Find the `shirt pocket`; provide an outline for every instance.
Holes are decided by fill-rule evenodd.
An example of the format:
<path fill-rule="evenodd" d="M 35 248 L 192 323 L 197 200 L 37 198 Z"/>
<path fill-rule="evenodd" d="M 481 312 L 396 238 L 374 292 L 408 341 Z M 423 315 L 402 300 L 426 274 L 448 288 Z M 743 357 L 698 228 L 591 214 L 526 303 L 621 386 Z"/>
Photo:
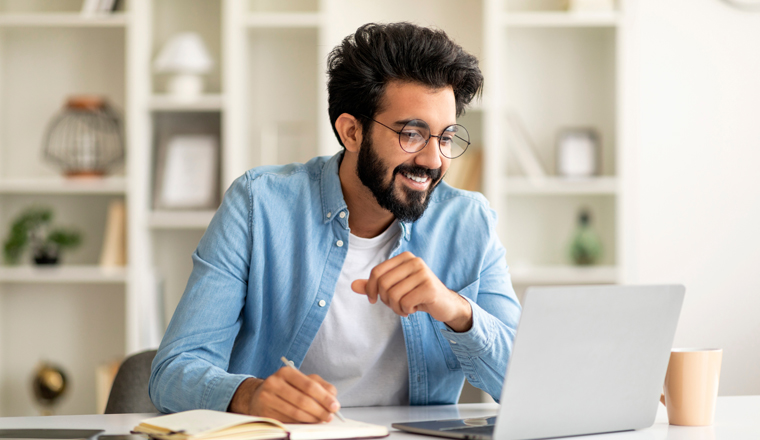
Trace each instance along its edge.
<path fill-rule="evenodd" d="M 456 356 L 452 350 L 449 341 L 440 330 L 448 328 L 445 323 L 440 322 L 428 315 L 435 331 L 442 353 L 448 368 L 453 371 L 457 370 L 461 370 L 461 366 Z M 479 286 L 479 278 L 462 289 L 458 293 L 461 295 L 472 299 Z"/>

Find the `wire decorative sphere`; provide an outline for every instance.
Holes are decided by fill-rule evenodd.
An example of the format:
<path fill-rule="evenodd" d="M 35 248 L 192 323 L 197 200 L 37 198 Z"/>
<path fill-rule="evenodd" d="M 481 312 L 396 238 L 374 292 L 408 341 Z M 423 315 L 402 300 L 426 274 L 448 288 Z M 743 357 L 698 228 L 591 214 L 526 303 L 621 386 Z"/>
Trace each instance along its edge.
<path fill-rule="evenodd" d="M 45 160 L 57 166 L 68 176 L 102 176 L 114 167 L 123 163 L 124 149 L 120 117 L 102 97 L 94 96 L 75 96 L 68 99 L 63 110 L 52 119 L 47 128 L 43 145 L 43 156 Z"/>

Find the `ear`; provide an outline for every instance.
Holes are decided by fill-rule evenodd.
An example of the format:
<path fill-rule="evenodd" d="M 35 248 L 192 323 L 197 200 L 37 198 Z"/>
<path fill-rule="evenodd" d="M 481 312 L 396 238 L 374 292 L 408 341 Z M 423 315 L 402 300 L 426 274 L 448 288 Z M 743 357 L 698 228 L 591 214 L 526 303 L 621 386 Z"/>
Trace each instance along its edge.
<path fill-rule="evenodd" d="M 362 140 L 362 126 L 359 120 L 347 113 L 342 113 L 337 119 L 335 123 L 335 127 L 344 145 L 348 151 L 355 153 L 359 151 Z"/>

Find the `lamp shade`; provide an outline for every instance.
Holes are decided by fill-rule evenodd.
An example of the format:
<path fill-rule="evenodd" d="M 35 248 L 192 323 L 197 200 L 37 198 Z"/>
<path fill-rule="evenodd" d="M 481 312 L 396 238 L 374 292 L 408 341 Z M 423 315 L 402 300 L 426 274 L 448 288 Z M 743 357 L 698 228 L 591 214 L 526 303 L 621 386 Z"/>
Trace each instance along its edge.
<path fill-rule="evenodd" d="M 154 68 L 157 72 L 164 73 L 178 73 L 199 74 L 206 73 L 213 67 L 214 63 L 205 46 L 201 37 L 197 33 L 189 32 L 175 34 L 163 47 L 154 62 Z"/>

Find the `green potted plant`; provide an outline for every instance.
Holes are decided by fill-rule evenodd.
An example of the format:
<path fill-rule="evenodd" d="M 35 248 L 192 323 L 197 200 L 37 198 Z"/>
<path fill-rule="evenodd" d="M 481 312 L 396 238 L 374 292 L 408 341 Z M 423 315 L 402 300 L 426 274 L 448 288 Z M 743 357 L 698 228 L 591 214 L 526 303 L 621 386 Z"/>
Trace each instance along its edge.
<path fill-rule="evenodd" d="M 39 265 L 48 265 L 57 264 L 61 251 L 68 248 L 72 249 L 78 247 L 81 243 L 82 238 L 80 233 L 74 229 L 56 228 L 51 227 L 53 216 L 52 209 L 44 207 L 32 207 L 22 212 L 13 222 L 4 243 L 4 256 L 7 264 L 17 264 L 28 246 L 31 250 L 34 262 Z"/>

